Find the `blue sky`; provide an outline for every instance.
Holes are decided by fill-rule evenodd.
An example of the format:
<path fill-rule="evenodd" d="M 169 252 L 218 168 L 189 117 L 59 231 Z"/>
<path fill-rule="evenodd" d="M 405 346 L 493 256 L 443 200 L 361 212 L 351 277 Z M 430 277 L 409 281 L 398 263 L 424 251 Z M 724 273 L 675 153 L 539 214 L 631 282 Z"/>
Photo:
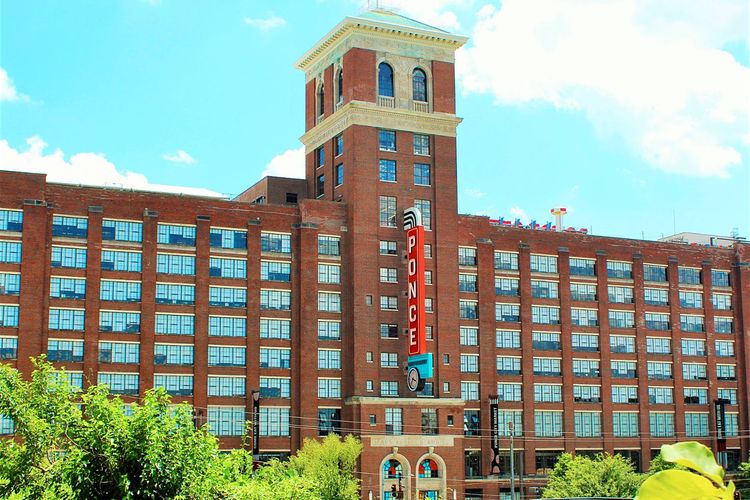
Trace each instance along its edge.
<path fill-rule="evenodd" d="M 728 234 L 733 228 L 750 237 L 750 67 L 748 51 L 748 7 L 745 1 L 719 0 L 664 1 L 523 0 L 381 0 L 381 5 L 472 38 L 457 56 L 458 114 L 463 117 L 458 140 L 459 206 L 462 212 L 548 221 L 551 206 L 568 206 L 566 225 L 590 228 L 597 234 L 654 239 L 677 230 Z M 357 0 L 267 0 L 206 2 L 186 0 L 3 0 L 0 6 L 0 168 L 49 172 L 51 180 L 131 186 L 180 185 L 235 195 L 265 173 L 292 174 L 300 170 L 304 75 L 292 67 L 293 62 L 345 16 L 357 14 L 367 3 Z"/>

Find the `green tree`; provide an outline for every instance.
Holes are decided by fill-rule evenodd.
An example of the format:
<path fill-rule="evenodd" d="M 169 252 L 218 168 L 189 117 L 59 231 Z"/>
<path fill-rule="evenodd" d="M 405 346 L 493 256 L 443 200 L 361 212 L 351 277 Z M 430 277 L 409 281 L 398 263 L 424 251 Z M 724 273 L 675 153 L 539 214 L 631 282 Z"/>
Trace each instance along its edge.
<path fill-rule="evenodd" d="M 634 497 L 643 479 L 642 475 L 636 472 L 631 461 L 619 455 L 598 454 L 593 459 L 585 456 L 578 456 L 574 457 L 568 453 L 564 453 L 559 458 L 553 470 L 550 474 L 548 483 L 543 493 L 543 498 L 578 497 L 594 496 L 599 497 Z"/>
<path fill-rule="evenodd" d="M 744 463 L 740 464 L 738 472 L 737 485 L 738 483 L 738 489 L 741 494 L 742 498 L 750 498 L 750 457 L 748 457 L 748 461 Z"/>
<path fill-rule="evenodd" d="M 204 428 L 195 430 L 191 411 L 188 405 L 170 406 L 170 399 L 163 390 L 147 392 L 141 404 L 134 407 L 134 416 L 126 417 L 122 400 L 117 397 L 111 398 L 105 386 L 93 386 L 81 395 L 42 358 L 34 361 L 35 369 L 30 381 L 24 381 L 18 371 L 6 365 L 0 365 L 0 412 L 14 419 L 17 440 L 0 440 L 0 497 L 14 493 L 35 498 L 171 498 L 177 496 L 188 498 L 203 498 L 215 489 L 212 479 L 218 476 L 218 443 Z"/>

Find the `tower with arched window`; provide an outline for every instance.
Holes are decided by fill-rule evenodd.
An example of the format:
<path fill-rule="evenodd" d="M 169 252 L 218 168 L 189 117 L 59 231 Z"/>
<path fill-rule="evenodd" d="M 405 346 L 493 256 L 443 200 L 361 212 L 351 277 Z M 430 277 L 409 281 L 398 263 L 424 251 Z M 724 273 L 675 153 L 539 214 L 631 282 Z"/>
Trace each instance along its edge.
<path fill-rule="evenodd" d="M 436 364 L 434 377 L 420 394 L 409 392 L 401 366 L 408 356 L 403 330 L 406 326 L 404 265 L 398 254 L 405 248 L 401 213 L 413 205 L 421 210 L 426 231 L 428 277 L 457 275 L 456 130 L 461 120 L 456 116 L 454 53 L 467 39 L 388 11 L 374 10 L 344 20 L 296 62 L 306 76 L 306 131 L 301 140 L 305 144 L 307 192 L 318 199 L 346 204 L 350 245 L 342 250 L 351 266 L 342 270 L 342 284 L 350 288 L 342 294 L 341 343 L 343 404 L 339 418 L 366 433 L 362 463 L 364 498 L 369 490 L 382 499 L 391 498 L 393 488 L 406 492 L 420 491 L 420 498 L 446 498 L 446 470 L 463 476 L 463 406 L 457 385 L 447 382 L 460 376 L 456 364 Z M 432 353 L 458 352 L 458 336 L 434 337 L 434 331 L 458 331 L 457 283 L 442 282 L 439 296 L 434 278 L 428 292 L 428 340 Z M 379 249 L 378 263 L 371 257 Z"/>

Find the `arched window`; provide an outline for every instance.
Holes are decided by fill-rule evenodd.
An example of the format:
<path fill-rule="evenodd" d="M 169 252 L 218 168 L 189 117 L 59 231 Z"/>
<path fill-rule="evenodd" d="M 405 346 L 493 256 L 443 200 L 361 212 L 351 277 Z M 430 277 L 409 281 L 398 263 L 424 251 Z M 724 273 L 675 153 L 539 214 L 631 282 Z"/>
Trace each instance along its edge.
<path fill-rule="evenodd" d="M 412 79 L 413 93 L 413 101 L 427 102 L 427 79 L 424 71 L 418 68 L 413 71 Z"/>
<path fill-rule="evenodd" d="M 439 478 L 439 471 L 437 463 L 433 460 L 428 458 L 422 461 L 419 466 L 418 471 L 418 478 Z"/>
<path fill-rule="evenodd" d="M 322 116 L 324 113 L 324 98 L 325 94 L 324 90 L 324 86 L 325 85 L 321 84 L 318 91 L 317 98 L 318 116 Z"/>
<path fill-rule="evenodd" d="M 394 459 L 389 459 L 384 463 L 383 468 L 383 477 L 386 479 L 397 479 L 403 477 L 403 473 L 402 464 L 398 460 Z"/>
<path fill-rule="evenodd" d="M 343 97 L 343 88 L 344 80 L 343 69 L 340 69 L 338 73 L 337 82 L 337 103 L 343 103 L 344 98 Z"/>
<path fill-rule="evenodd" d="M 383 62 L 378 67 L 378 96 L 394 97 L 393 72 L 391 66 Z"/>

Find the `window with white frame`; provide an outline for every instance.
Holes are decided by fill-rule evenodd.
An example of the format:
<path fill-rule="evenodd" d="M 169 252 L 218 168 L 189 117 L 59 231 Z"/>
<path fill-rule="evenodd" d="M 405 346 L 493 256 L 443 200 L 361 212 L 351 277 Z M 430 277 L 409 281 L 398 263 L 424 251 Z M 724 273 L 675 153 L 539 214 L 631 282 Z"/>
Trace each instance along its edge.
<path fill-rule="evenodd" d="M 155 333 L 160 334 L 187 335 L 194 335 L 194 315 L 190 314 L 176 314 L 156 313 L 155 318 Z"/>
<path fill-rule="evenodd" d="M 601 402 L 601 387 L 594 385 L 583 385 L 575 384 L 573 387 L 573 391 L 574 401 L 578 403 L 597 403 Z"/>
<path fill-rule="evenodd" d="M 613 385 L 611 388 L 612 403 L 625 404 L 633 404 L 638 403 L 638 386 L 629 386 Z"/>
<path fill-rule="evenodd" d="M 284 407 L 261 407 L 259 416 L 260 424 L 260 436 L 290 436 L 290 408 Z"/>
<path fill-rule="evenodd" d="M 70 268 L 85 269 L 87 261 L 87 252 L 86 248 L 56 246 L 52 246 L 51 257 L 51 267 L 56 268 Z M 102 268 L 106 270 L 104 260 L 102 263 Z M 140 253 L 133 253 L 139 257 L 140 257 Z M 140 272 L 140 263 L 138 266 L 138 272 Z M 124 270 L 131 270 L 129 269 L 121 269 Z"/>
<path fill-rule="evenodd" d="M 460 371 L 463 373 L 479 373 L 479 355 L 473 354 L 460 354 Z"/>
<path fill-rule="evenodd" d="M 494 251 L 494 269 L 499 270 L 518 271 L 518 253 L 513 252 Z"/>
<path fill-rule="evenodd" d="M 667 267 L 662 265 L 650 264 L 644 264 L 644 281 L 657 282 L 667 282 Z"/>
<path fill-rule="evenodd" d="M 683 380 L 707 380 L 707 368 L 706 364 L 700 363 L 683 363 L 681 366 L 682 370 Z"/>
<path fill-rule="evenodd" d="M 675 432 L 674 427 L 674 413 L 660 412 L 649 412 L 649 419 L 650 433 L 652 437 L 673 437 Z"/>
<path fill-rule="evenodd" d="M 682 331 L 691 332 L 701 332 L 705 331 L 704 318 L 703 316 L 692 315 L 688 315 L 680 314 L 680 327 Z"/>
<path fill-rule="evenodd" d="M 58 298 L 80 300 L 85 299 L 86 291 L 86 282 L 85 278 L 75 278 L 52 276 L 50 279 L 50 298 Z"/>
<path fill-rule="evenodd" d="M 460 345 L 465 346 L 478 346 L 478 328 L 474 327 L 460 327 Z"/>
<path fill-rule="evenodd" d="M 340 284 L 341 280 L 340 276 L 341 274 L 341 266 L 333 264 L 324 264 L 320 263 L 318 266 L 318 282 L 325 284 Z"/>
<path fill-rule="evenodd" d="M 679 295 L 680 307 L 685 308 L 702 308 L 703 306 L 702 293 L 697 292 L 685 291 L 680 290 Z"/>
<path fill-rule="evenodd" d="M 108 270 L 130 272 L 136 272 L 140 273 L 142 270 L 142 253 L 137 251 L 113 250 L 104 249 L 102 251 L 101 270 Z M 73 249 L 81 251 L 83 258 L 83 262 L 81 267 L 85 267 L 85 259 L 86 253 L 85 249 Z M 64 251 L 69 250 L 67 247 L 57 247 Z M 54 246 L 53 249 L 53 268 L 55 259 L 54 256 Z M 62 267 L 71 267 L 64 264 Z M 63 258 L 66 256 L 63 253 Z"/>
<path fill-rule="evenodd" d="M 318 378 L 318 398 L 331 399 L 337 399 L 341 398 L 341 379 L 325 378 Z"/>
<path fill-rule="evenodd" d="M 291 350 L 288 348 L 266 348 L 262 347 L 260 350 L 260 368 L 282 368 L 286 369 L 290 368 L 290 358 Z"/>
<path fill-rule="evenodd" d="M 697 356 L 706 357 L 706 343 L 704 340 L 696 339 L 681 339 L 681 348 L 683 356 Z"/>
<path fill-rule="evenodd" d="M 318 311 L 341 313 L 341 293 L 323 292 L 318 292 Z"/>
<path fill-rule="evenodd" d="M 607 272 L 609 278 L 624 279 L 632 279 L 632 263 L 628 262 L 614 261 L 607 261 Z"/>
<path fill-rule="evenodd" d="M 461 381 L 461 399 L 468 401 L 479 401 L 479 382 L 475 382 Z"/>
<path fill-rule="evenodd" d="M 534 412 L 535 433 L 537 437 L 562 437 L 562 411 L 542 411 L 538 410 Z"/>
<path fill-rule="evenodd" d="M 600 367 L 599 360 L 591 359 L 573 359 L 572 362 L 573 375 L 577 377 L 600 377 Z"/>
<path fill-rule="evenodd" d="M 520 322 L 520 307 L 518 304 L 514 304 L 496 303 L 495 312 L 496 317 L 496 321 L 507 322 Z"/>
<path fill-rule="evenodd" d="M 261 232 L 261 252 L 284 254 L 291 254 L 291 235 L 284 233 Z"/>
<path fill-rule="evenodd" d="M 609 310 L 609 323 L 610 327 L 615 328 L 635 328 L 634 312 L 630 311 L 615 311 Z"/>
<path fill-rule="evenodd" d="M 633 303 L 633 287 L 616 286 L 610 285 L 608 287 L 608 299 L 610 303 Z"/>
<path fill-rule="evenodd" d="M 0 231 L 22 232 L 23 218 L 23 211 L 19 210 L 5 209 L 0 209 Z M 60 217 L 58 216 L 53 216 L 53 219 Z"/>
<path fill-rule="evenodd" d="M 559 384 L 546 384 L 534 383 L 534 401 L 537 402 L 558 403 L 562 402 L 562 386 Z"/>
<path fill-rule="evenodd" d="M 381 227 L 390 227 L 394 228 L 397 227 L 397 206 L 396 197 L 390 196 L 379 196 L 379 221 Z"/>
<path fill-rule="evenodd" d="M 731 357 L 735 356 L 734 342 L 732 341 L 715 340 L 715 348 L 716 356 L 721 357 Z"/>
<path fill-rule="evenodd" d="M 696 285 L 701 284 L 701 272 L 699 268 L 678 267 L 678 273 L 679 283 L 681 284 Z"/>
<path fill-rule="evenodd" d="M 49 330 L 84 331 L 85 309 L 80 309 L 49 308 Z M 0 306 L 0 325 L 8 327 L 18 327 L 18 306 L 7 306 Z"/>
<path fill-rule="evenodd" d="M 705 388 L 686 387 L 683 389 L 684 401 L 685 404 L 700 405 L 704 405 L 708 404 L 708 390 Z"/>
<path fill-rule="evenodd" d="M 531 272 L 556 274 L 558 272 L 557 261 L 557 257 L 555 256 L 531 254 L 530 259 L 530 266 Z"/>
<path fill-rule="evenodd" d="M 576 437 L 597 437 L 601 436 L 601 412 L 579 411 L 574 411 L 574 428 Z"/>
<path fill-rule="evenodd" d="M 668 290 L 664 289 L 648 288 L 644 288 L 644 301 L 646 305 L 666 306 L 669 304 L 668 295 Z"/>
<path fill-rule="evenodd" d="M 477 292 L 477 274 L 459 273 L 459 292 Z"/>
<path fill-rule="evenodd" d="M 214 346 L 208 345 L 208 366 L 246 366 L 246 347 L 224 346 Z M 261 359 L 262 357 L 263 349 L 261 349 Z"/>
<path fill-rule="evenodd" d="M 107 241 L 123 241 L 141 243 L 142 241 L 142 222 L 118 220 L 104 219 L 102 222 L 102 240 Z"/>
<path fill-rule="evenodd" d="M 386 435 L 400 435 L 403 433 L 402 408 L 385 408 L 385 431 Z"/>
<path fill-rule="evenodd" d="M 279 261 L 270 261 L 262 260 L 260 268 L 260 279 L 264 281 L 285 282 L 290 282 L 291 278 L 291 263 Z"/>
<path fill-rule="evenodd" d="M 637 376 L 636 362 L 632 361 L 611 360 L 610 364 L 611 366 L 611 373 L 612 377 L 619 378 L 636 378 Z"/>
<path fill-rule="evenodd" d="M 468 266 L 473 267 L 477 266 L 477 256 L 475 247 L 458 247 L 458 254 L 459 266 Z"/>
<path fill-rule="evenodd" d="M 209 286 L 209 306 L 236 308 L 245 308 L 247 304 L 247 289 L 239 287 Z"/>
<path fill-rule="evenodd" d="M 136 281 L 104 280 L 100 280 L 100 300 L 105 301 L 115 301 L 138 302 L 141 300 L 141 283 Z"/>
<path fill-rule="evenodd" d="M 177 245 L 195 247 L 196 230 L 196 226 L 167 224 L 159 223 L 158 225 L 157 238 L 157 243 L 162 244 Z"/>
<path fill-rule="evenodd" d="M 207 422 L 211 433 L 217 436 L 239 436 L 243 435 L 245 428 L 245 406 L 209 406 L 207 410 Z"/>
<path fill-rule="evenodd" d="M 731 302 L 732 295 L 728 294 L 712 293 L 712 302 L 714 310 L 731 310 L 732 307 Z"/>
<path fill-rule="evenodd" d="M 156 283 L 156 304 L 163 304 L 194 305 L 195 299 L 195 285 L 163 283 Z"/>
<path fill-rule="evenodd" d="M 318 235 L 318 254 L 322 256 L 340 256 L 340 237 L 336 236 L 324 235 Z"/>
<path fill-rule="evenodd" d="M 388 367 L 398 367 L 398 354 L 394 352 L 380 352 L 380 366 L 385 368 Z"/>
<path fill-rule="evenodd" d="M 163 388 L 169 395 L 174 396 L 189 397 L 193 396 L 193 385 L 194 387 L 193 375 L 163 374 L 156 374 L 154 377 L 154 388 Z"/>
<path fill-rule="evenodd" d="M 66 361 L 75 362 L 83 362 L 84 342 L 81 340 L 68 340 L 48 339 L 47 360 L 53 362 L 62 362 Z M 5 345 L 5 339 L 16 341 L 14 345 L 17 346 L 17 339 L 0 338 L 0 344 Z M 0 359 L 3 359 L 3 355 L 0 353 Z"/>
<path fill-rule="evenodd" d="M 521 358 L 512 356 L 497 356 L 496 361 L 496 369 L 498 374 L 503 375 L 521 375 Z"/>
<path fill-rule="evenodd" d="M 673 404 L 673 387 L 655 386 L 649 386 L 648 388 L 649 404 Z"/>
<path fill-rule="evenodd" d="M 231 376 L 209 375 L 208 378 L 208 396 L 213 397 L 245 397 L 246 393 L 246 376 Z M 263 379 L 261 376 L 261 388 L 263 384 Z"/>
<path fill-rule="evenodd" d="M 246 318 L 239 316 L 213 316 L 213 315 L 209 317 L 209 323 L 208 332 L 209 336 L 228 337 L 246 337 Z"/>
<path fill-rule="evenodd" d="M 502 349 L 520 349 L 520 332 L 513 330 L 496 330 L 496 347 Z"/>
<path fill-rule="evenodd" d="M 318 369 L 337 370 L 341 370 L 341 351 L 337 349 L 318 349 Z"/>
<path fill-rule="evenodd" d="M 323 320 L 318 320 L 318 340 L 340 340 L 341 336 L 341 321 Z"/>
<path fill-rule="evenodd" d="M 0 360 L 9 360 L 17 358 L 18 340 L 16 337 L 0 337 Z"/>
<path fill-rule="evenodd" d="M 709 433 L 708 425 L 709 415 L 708 413 L 696 413 L 688 412 L 684 414 L 685 424 L 685 433 L 687 437 L 707 437 Z"/>
<path fill-rule="evenodd" d="M 582 352 L 599 352 L 599 336 L 594 334 L 583 334 L 575 333 L 571 335 L 571 343 L 573 351 Z"/>
<path fill-rule="evenodd" d="M 389 283 L 397 283 L 397 268 L 389 268 L 381 267 L 379 270 L 380 282 Z"/>
<path fill-rule="evenodd" d="M 638 413 L 632 412 L 612 412 L 613 426 L 613 435 L 616 437 L 635 437 L 639 435 L 638 417 L 639 417 Z"/>
<path fill-rule="evenodd" d="M 520 402 L 522 399 L 522 389 L 520 383 L 497 383 L 497 392 L 499 401 L 506 402 Z"/>
<path fill-rule="evenodd" d="M 597 300 L 597 290 L 596 285 L 592 284 L 582 283 L 570 283 L 571 299 L 573 301 L 587 301 L 591 302 Z"/>
<path fill-rule="evenodd" d="M 100 384 L 107 385 L 111 394 L 138 395 L 139 391 L 139 374 L 135 373 L 117 373 L 99 372 L 97 378 L 97 383 Z M 82 382 L 82 372 L 81 375 L 81 384 Z"/>
<path fill-rule="evenodd" d="M 737 405 L 737 389 L 729 388 L 718 388 L 718 398 L 727 400 L 732 405 Z"/>
<path fill-rule="evenodd" d="M 260 310 L 278 310 L 289 311 L 291 308 L 291 291 L 285 290 L 261 289 L 260 292 Z"/>
<path fill-rule="evenodd" d="M 537 298 L 559 298 L 559 286 L 558 282 L 538 280 L 531 280 L 531 289 L 532 297 Z"/>
<path fill-rule="evenodd" d="M 228 229 L 212 227 L 211 226 L 209 235 L 210 247 L 212 248 L 235 249 L 247 249 L 247 234 L 245 230 L 233 229 Z"/>
<path fill-rule="evenodd" d="M 398 381 L 380 381 L 380 397 L 398 397 Z"/>
<path fill-rule="evenodd" d="M 246 259 L 225 258 L 211 257 L 209 261 L 209 276 L 223 278 L 246 279 L 247 275 L 247 263 Z"/>
<path fill-rule="evenodd" d="M 736 365 L 727 365 L 717 364 L 716 367 L 717 380 L 733 381 L 737 380 L 736 373 Z"/>
<path fill-rule="evenodd" d="M 595 309 L 589 309 L 571 308 L 571 321 L 572 325 L 577 326 L 595 327 L 598 326 L 598 311 Z"/>
<path fill-rule="evenodd" d="M 719 270 L 711 270 L 712 286 L 725 287 L 730 287 L 730 275 L 729 271 Z"/>
<path fill-rule="evenodd" d="M 154 345 L 154 365 L 193 366 L 194 358 L 194 348 L 192 344 L 157 344 Z"/>
<path fill-rule="evenodd" d="M 610 335 L 610 351 L 617 353 L 635 353 L 635 337 L 631 336 L 614 335 Z"/>
<path fill-rule="evenodd" d="M 733 318 L 729 317 L 724 317 L 714 316 L 714 331 L 717 333 L 733 333 Z"/>
<path fill-rule="evenodd" d="M 665 362 L 647 361 L 647 374 L 649 380 L 668 380 L 673 378 L 672 369 L 672 362 Z"/>
<path fill-rule="evenodd" d="M 590 259 L 571 257 L 569 261 L 570 273 L 573 276 L 595 276 L 596 274 L 595 270 L 596 266 L 596 262 L 595 259 Z"/>
<path fill-rule="evenodd" d="M 536 306 L 532 306 L 532 323 L 539 324 L 560 324 L 560 311 L 559 307 Z"/>
<path fill-rule="evenodd" d="M 157 273 L 181 275 L 195 275 L 195 255 L 157 253 Z"/>
<path fill-rule="evenodd" d="M 398 310 L 398 296 L 380 296 L 380 309 L 383 310 L 394 310 L 392 311 Z"/>
<path fill-rule="evenodd" d="M 140 344 L 133 342 L 99 342 L 99 362 L 106 363 L 139 364 Z"/>

